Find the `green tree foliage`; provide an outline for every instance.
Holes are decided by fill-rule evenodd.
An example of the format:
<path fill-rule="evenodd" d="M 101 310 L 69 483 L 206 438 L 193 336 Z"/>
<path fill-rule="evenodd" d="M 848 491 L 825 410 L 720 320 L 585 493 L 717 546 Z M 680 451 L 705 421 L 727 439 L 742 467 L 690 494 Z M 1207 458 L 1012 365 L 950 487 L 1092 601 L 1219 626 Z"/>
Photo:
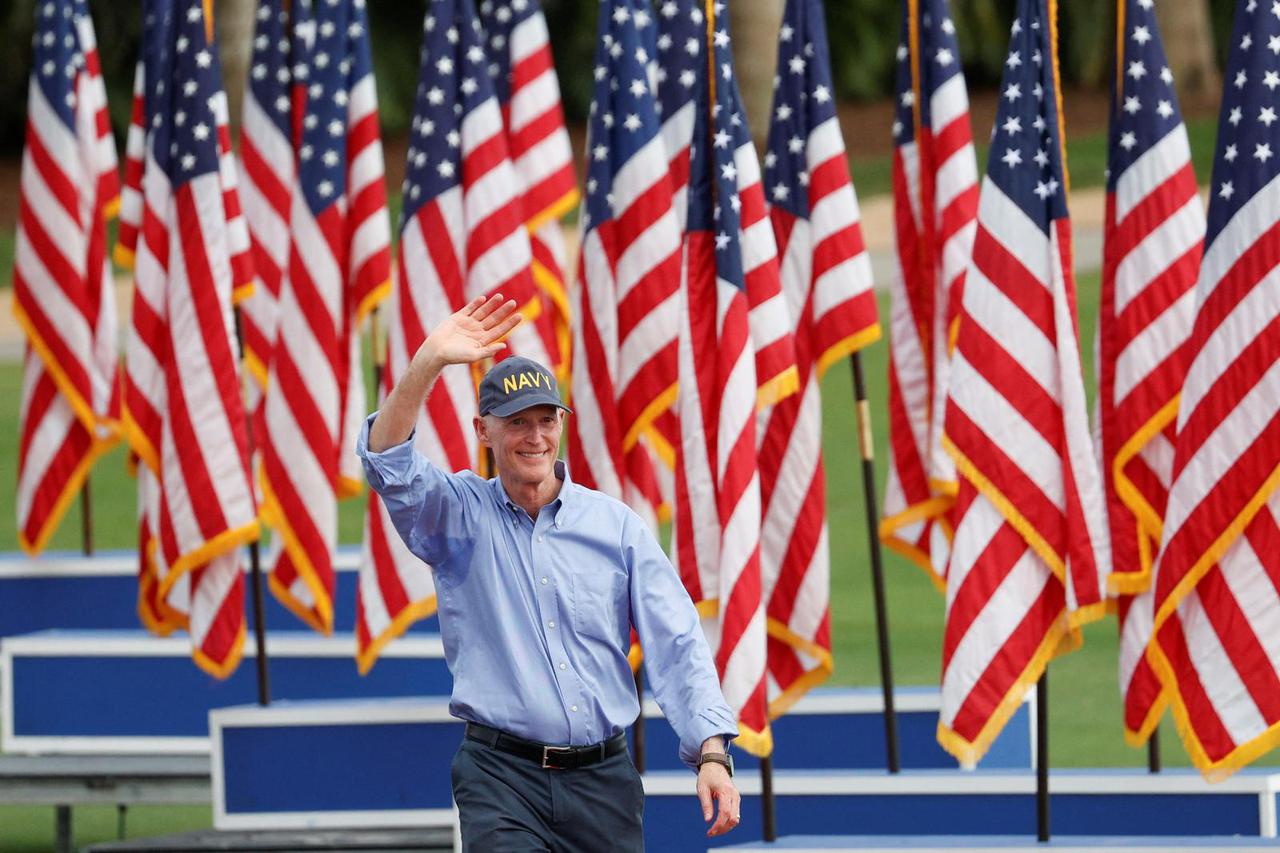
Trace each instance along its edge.
<path fill-rule="evenodd" d="M 375 0 L 368 4 L 370 36 L 378 93 L 380 117 L 383 135 L 402 134 L 411 124 L 420 68 L 420 57 L 425 3 L 396 0 Z"/>
<path fill-rule="evenodd" d="M 547 20 L 552 50 L 559 76 L 566 116 L 571 121 L 586 121 L 592 95 L 593 81 L 591 72 L 594 59 L 597 24 L 598 0 L 543 0 L 543 9 Z"/>
<path fill-rule="evenodd" d="M 841 98 L 859 100 L 883 99 L 892 91 L 896 49 L 899 39 L 902 0 L 825 0 L 835 83 Z M 424 1 L 370 0 L 368 7 L 384 134 L 402 133 L 411 119 L 418 72 Z M 599 0 L 543 0 L 567 113 L 571 122 L 585 119 L 591 96 L 591 70 Z M 1060 0 L 1062 72 L 1069 85 L 1103 86 L 1114 43 L 1114 0 Z M 133 70 L 138 52 L 141 3 L 128 0 L 91 0 L 113 122 L 121 143 L 130 111 Z M 34 0 L 0 0 L 0 16 L 10 47 L 0 67 L 0 155 L 14 156 L 21 150 L 34 18 Z M 1014 0 L 951 0 L 969 84 L 977 88 L 996 86 L 1003 66 Z M 1220 60 L 1224 59 L 1233 11 L 1232 0 L 1211 0 L 1215 42 Z"/>

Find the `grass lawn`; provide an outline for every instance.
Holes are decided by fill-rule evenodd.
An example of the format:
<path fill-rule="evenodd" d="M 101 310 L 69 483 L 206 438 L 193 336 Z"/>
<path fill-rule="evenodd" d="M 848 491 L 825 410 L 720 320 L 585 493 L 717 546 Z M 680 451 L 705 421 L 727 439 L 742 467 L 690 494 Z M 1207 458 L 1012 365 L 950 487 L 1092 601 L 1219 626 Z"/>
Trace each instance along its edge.
<path fill-rule="evenodd" d="M 1073 137 L 1068 127 L 1067 160 L 1072 189 L 1104 186 L 1107 158 L 1107 134 L 1093 133 Z M 855 156 L 850 157 L 851 172 L 859 198 L 892 193 L 892 156 Z M 1199 184 L 1204 185 L 1210 181 L 1217 127 L 1215 118 L 1197 118 L 1186 121 L 1194 166 Z M 975 126 L 975 139 L 979 171 L 984 170 L 990 146 Z"/>

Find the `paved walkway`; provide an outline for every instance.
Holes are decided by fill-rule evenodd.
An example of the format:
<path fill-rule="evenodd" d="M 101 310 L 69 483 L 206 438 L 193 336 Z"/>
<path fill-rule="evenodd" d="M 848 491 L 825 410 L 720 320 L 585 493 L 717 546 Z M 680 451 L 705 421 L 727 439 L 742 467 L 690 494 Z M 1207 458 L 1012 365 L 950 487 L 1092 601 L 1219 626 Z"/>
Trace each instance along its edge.
<path fill-rule="evenodd" d="M 1071 204 L 1077 273 L 1096 271 L 1101 266 L 1102 230 L 1106 194 L 1102 188 L 1090 188 L 1071 192 Z M 881 195 L 861 200 L 862 223 L 873 266 L 874 280 L 878 289 L 887 289 L 894 275 L 893 244 L 893 205 L 891 196 Z M 0 361 L 16 361 L 22 359 L 23 334 L 8 308 L 12 298 L 12 291 L 7 287 L 0 290 L 0 339 Z M 122 339 L 127 328 L 133 279 L 128 275 L 117 277 L 115 292 Z"/>

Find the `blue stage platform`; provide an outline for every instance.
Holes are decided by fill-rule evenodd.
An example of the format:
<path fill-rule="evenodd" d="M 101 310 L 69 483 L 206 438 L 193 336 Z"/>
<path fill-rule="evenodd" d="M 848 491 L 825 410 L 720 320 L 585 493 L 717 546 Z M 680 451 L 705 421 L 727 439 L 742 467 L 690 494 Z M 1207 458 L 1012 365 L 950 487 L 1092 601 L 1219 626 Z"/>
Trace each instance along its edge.
<path fill-rule="evenodd" d="M 391 827 L 452 825 L 454 820 L 449 766 L 462 736 L 462 723 L 449 715 L 447 701 L 414 699 L 364 701 L 273 703 L 271 707 L 247 706 L 215 710 L 209 714 L 214 822 L 216 829 L 273 829 L 378 826 Z"/>
<path fill-rule="evenodd" d="M 219 710 L 210 715 L 215 747 L 215 787 L 226 827 L 351 825 L 348 821 L 410 821 L 419 813 L 441 817 L 450 806 L 448 768 L 462 731 L 442 700 L 404 699 L 361 702 L 302 702 Z M 779 770 L 774 775 L 778 829 L 784 833 L 895 836 L 1029 836 L 1035 832 L 1034 773 L 1030 770 L 941 770 L 903 772 Z M 1095 836 L 1236 836 L 1275 838 L 1280 774 L 1246 770 L 1219 785 L 1208 785 L 1195 772 L 1176 770 L 1154 775 L 1136 770 L 1054 770 L 1050 779 L 1053 833 Z M 684 770 L 646 772 L 646 843 L 652 851 L 702 850 L 707 846 L 692 773 Z M 742 826 L 722 844 L 762 837 L 759 773 L 745 770 L 736 777 L 743 794 Z"/>
<path fill-rule="evenodd" d="M 1274 848 L 1277 842 L 1267 839 L 1230 837 L 1196 837 L 1066 836 L 1051 838 L 1047 844 L 1022 836 L 940 837 L 916 836 L 887 839 L 871 836 L 788 836 L 771 843 L 757 842 L 727 846 L 725 850 L 758 851 L 784 850 L 793 853 L 934 853 L 984 853 L 989 850 L 1005 853 L 1028 853 L 1048 849 L 1061 853 L 1098 853 L 1102 851 L 1146 851 L 1153 853 L 1176 850 L 1200 853 L 1221 853 L 1250 848 Z"/>
<path fill-rule="evenodd" d="M 137 630 L 141 627 L 137 614 L 137 552 L 106 552 L 91 557 L 52 551 L 35 560 L 20 554 L 0 554 L 0 638 L 51 629 L 102 629 Z M 359 556 L 358 548 L 340 548 L 336 554 L 335 635 L 348 635 L 353 631 Z M 270 631 L 305 629 L 304 624 L 267 592 L 265 621 Z M 439 628 L 435 616 L 411 625 L 409 633 L 435 633 Z M 248 629 L 253 632 L 253 611 L 247 606 Z"/>
<path fill-rule="evenodd" d="M 825 773 L 805 771 L 777 772 L 774 777 L 777 825 L 780 834 L 801 832 L 826 835 L 941 836 L 1034 835 L 1036 818 L 1033 771 L 906 771 L 896 775 L 872 772 Z M 1050 775 L 1051 827 L 1053 834 L 1099 836 L 1243 836 L 1275 839 L 1280 774 L 1248 770 L 1212 786 L 1193 771 L 1175 770 L 1153 775 L 1140 770 L 1055 770 Z M 689 773 L 646 773 L 646 844 L 653 850 L 689 850 L 705 830 Z M 728 838 L 707 846 L 724 846 L 762 836 L 759 774 L 741 774 L 736 779 L 743 794 L 742 825 Z"/>
<path fill-rule="evenodd" d="M 0 640 L 0 700 L 0 751 L 26 753 L 200 753 L 208 751 L 208 713 L 211 709 L 256 701 L 256 672 L 254 659 L 248 657 L 230 678 L 218 681 L 191 663 L 189 640 L 185 635 L 157 638 L 140 631 L 48 631 Z M 313 633 L 276 631 L 267 636 L 272 696 L 276 699 L 371 698 L 451 693 L 451 683 L 438 636 L 410 635 L 389 646 L 367 676 L 357 674 L 352 636 L 323 637 Z"/>
<path fill-rule="evenodd" d="M 775 747 L 774 770 L 796 769 L 825 770 L 883 769 L 887 764 L 884 735 L 882 694 L 879 688 L 819 688 L 803 696 L 785 715 L 772 723 Z M 896 689 L 895 696 L 901 767 L 908 769 L 957 769 L 957 761 L 939 746 L 935 737 L 941 696 L 937 688 L 909 687 Z M 983 768 L 1032 768 L 1034 690 L 1021 707 L 1017 709 L 979 766 Z M 683 766 L 678 759 L 678 741 L 672 729 L 666 724 L 656 703 L 651 699 L 645 703 L 647 770 L 678 770 Z M 755 772 L 759 760 L 739 750 L 734 761 L 743 773 Z"/>

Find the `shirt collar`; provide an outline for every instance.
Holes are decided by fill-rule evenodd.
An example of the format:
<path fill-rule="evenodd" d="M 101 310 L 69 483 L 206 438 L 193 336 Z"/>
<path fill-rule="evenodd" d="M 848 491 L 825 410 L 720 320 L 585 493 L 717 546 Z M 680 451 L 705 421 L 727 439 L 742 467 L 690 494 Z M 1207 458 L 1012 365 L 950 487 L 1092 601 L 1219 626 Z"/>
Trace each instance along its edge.
<path fill-rule="evenodd" d="M 562 480 L 562 485 L 559 493 L 556 498 L 546 505 L 545 509 L 549 509 L 553 512 L 556 525 L 561 526 L 567 517 L 564 515 L 567 505 L 573 502 L 571 496 L 574 489 L 574 485 L 570 477 L 567 465 L 564 460 L 558 459 L 554 463 L 554 472 L 557 478 Z M 499 476 L 495 475 L 491 481 L 494 485 L 495 492 L 502 505 L 512 512 L 523 512 L 522 508 L 510 498 Z"/>

